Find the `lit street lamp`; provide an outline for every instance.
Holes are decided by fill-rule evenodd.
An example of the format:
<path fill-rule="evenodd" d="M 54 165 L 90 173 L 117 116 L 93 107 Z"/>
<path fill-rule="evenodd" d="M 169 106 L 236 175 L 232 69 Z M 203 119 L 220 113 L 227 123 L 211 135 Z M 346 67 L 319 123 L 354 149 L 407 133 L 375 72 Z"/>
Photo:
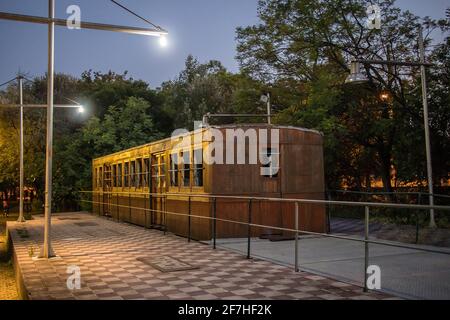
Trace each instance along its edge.
<path fill-rule="evenodd" d="M 423 33 L 422 28 L 419 26 L 419 39 L 420 61 L 416 62 L 391 61 L 377 60 L 372 60 L 356 59 L 351 62 L 351 72 L 345 81 L 346 83 L 355 84 L 363 83 L 368 81 L 367 76 L 361 72 L 361 64 L 372 65 L 370 64 L 388 65 L 411 66 L 419 66 L 421 70 L 422 97 L 424 120 L 427 168 L 427 180 L 429 192 L 429 205 L 434 207 L 434 193 L 433 188 L 432 165 L 431 151 L 430 134 L 429 124 L 428 103 L 427 85 L 426 78 L 426 67 L 431 67 L 435 65 L 429 63 L 425 63 L 425 55 Z M 434 209 L 430 209 L 430 227 L 435 228 L 436 224 L 435 220 Z"/>
<path fill-rule="evenodd" d="M 0 19 L 26 22 L 42 24 L 48 24 L 48 76 L 47 99 L 47 129 L 46 172 L 45 195 L 45 213 L 44 236 L 44 243 L 39 258 L 50 258 L 55 256 L 50 240 L 51 224 L 52 181 L 53 127 L 53 111 L 54 105 L 53 101 L 54 89 L 54 33 L 55 25 L 67 27 L 67 21 L 63 19 L 59 19 L 55 18 L 55 0 L 48 0 L 48 18 L 0 12 Z M 151 29 L 122 26 L 87 22 L 80 22 L 80 29 L 91 29 L 109 31 L 160 37 L 167 35 L 169 33 L 160 27 Z"/>

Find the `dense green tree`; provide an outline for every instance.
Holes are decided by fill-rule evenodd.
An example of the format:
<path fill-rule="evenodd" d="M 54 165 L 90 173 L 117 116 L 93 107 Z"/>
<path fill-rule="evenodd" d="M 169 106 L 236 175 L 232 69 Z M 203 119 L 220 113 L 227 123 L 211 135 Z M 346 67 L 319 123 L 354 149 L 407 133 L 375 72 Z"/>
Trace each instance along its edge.
<path fill-rule="evenodd" d="M 288 103 L 280 114 L 279 121 L 317 128 L 325 132 L 326 146 L 327 180 L 329 187 L 336 187 L 336 179 L 350 181 L 349 186 L 361 187 L 360 177 L 372 174 L 382 178 L 386 191 L 392 191 L 392 169 L 396 164 L 398 173 L 404 169 L 394 156 L 412 132 L 411 123 L 419 124 L 423 118 L 418 108 L 412 107 L 420 102 L 417 96 L 412 100 L 413 83 L 418 77 L 418 69 L 375 65 L 365 65 L 365 71 L 369 79 L 368 84 L 353 87 L 342 85 L 349 72 L 348 61 L 359 57 L 384 60 L 418 60 L 417 43 L 419 25 L 425 26 L 425 34 L 443 23 L 417 17 L 408 11 L 403 11 L 396 7 L 393 0 L 372 1 L 380 6 L 382 15 L 382 30 L 370 30 L 366 25 L 368 1 L 339 0 L 335 1 L 313 0 L 260 0 L 257 13 L 262 21 L 259 25 L 237 29 L 238 55 L 242 72 L 256 79 L 271 83 L 275 86 L 281 82 L 289 83 L 290 87 L 299 88 L 291 94 L 302 98 L 298 102 Z M 435 133 L 440 127 L 445 126 L 445 119 L 437 119 L 435 114 L 431 111 L 433 136 L 441 140 L 446 138 Z M 417 147 L 408 151 L 415 154 L 407 160 L 415 160 L 412 166 L 421 167 L 425 154 L 416 152 Z M 380 99 L 382 90 L 390 94 L 387 100 Z M 423 180 L 425 176 L 423 170 L 419 170 L 416 178 Z M 425 42 L 426 47 L 431 43 L 428 37 Z M 368 159 L 372 159 L 368 166 Z"/>

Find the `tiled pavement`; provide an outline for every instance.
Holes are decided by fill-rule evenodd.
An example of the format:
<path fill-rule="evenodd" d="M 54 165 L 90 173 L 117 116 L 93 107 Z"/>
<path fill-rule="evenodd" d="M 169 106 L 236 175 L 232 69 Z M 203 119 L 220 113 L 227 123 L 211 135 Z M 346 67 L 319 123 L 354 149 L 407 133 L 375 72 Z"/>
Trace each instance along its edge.
<path fill-rule="evenodd" d="M 153 230 L 111 221 L 83 213 L 53 215 L 52 224 L 53 247 L 60 258 L 48 261 L 34 261 L 29 253 L 37 253 L 42 242 L 43 222 L 42 216 L 27 222 L 24 227 L 14 222 L 8 224 L 23 277 L 30 299 L 191 299 L 199 300 L 230 299 L 236 300 L 251 299 L 392 299 L 392 297 L 379 293 L 363 293 L 361 288 L 304 272 L 295 273 L 289 268 L 266 261 L 254 259 L 248 260 L 239 254 L 221 249 L 214 250 L 209 246 L 196 242 L 189 243 L 183 238 Z M 169 256 L 199 268 L 191 270 L 164 273 L 136 259 Z M 67 266 L 75 265 L 81 267 L 81 289 L 72 291 L 67 288 Z M 28 231 L 16 231 L 24 228 Z"/>

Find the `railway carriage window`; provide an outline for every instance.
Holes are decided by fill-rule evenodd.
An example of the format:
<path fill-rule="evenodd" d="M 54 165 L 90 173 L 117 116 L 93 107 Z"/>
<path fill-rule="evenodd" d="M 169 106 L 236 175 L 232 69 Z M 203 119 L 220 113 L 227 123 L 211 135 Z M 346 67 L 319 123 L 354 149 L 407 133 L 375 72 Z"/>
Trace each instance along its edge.
<path fill-rule="evenodd" d="M 166 167 L 165 156 L 163 155 L 158 159 L 160 160 L 159 165 L 159 186 L 164 189 L 166 188 Z"/>
<path fill-rule="evenodd" d="M 148 158 L 147 158 L 145 159 L 144 160 L 144 164 L 143 173 L 142 178 L 143 176 L 143 182 L 142 186 L 144 187 L 148 187 L 149 183 L 149 179 L 148 181 L 149 175 L 149 165 L 150 163 Z"/>
<path fill-rule="evenodd" d="M 137 159 L 136 162 L 136 187 L 138 188 L 142 187 L 142 159 Z"/>
<path fill-rule="evenodd" d="M 170 168 L 169 173 L 170 171 L 170 185 L 173 186 L 179 186 L 178 179 L 179 166 L 178 163 L 178 154 L 176 153 L 174 153 L 170 155 Z"/>
<path fill-rule="evenodd" d="M 118 164 L 117 177 L 117 187 L 122 187 L 122 164 Z"/>
<path fill-rule="evenodd" d="M 136 165 L 135 161 L 131 161 L 130 164 L 130 187 L 135 187 L 136 185 Z"/>
<path fill-rule="evenodd" d="M 124 187 L 129 187 L 129 163 L 127 162 L 125 162 L 124 167 Z"/>
<path fill-rule="evenodd" d="M 99 186 L 100 188 L 103 187 L 103 171 L 101 167 L 99 169 Z"/>
<path fill-rule="evenodd" d="M 183 186 L 185 187 L 189 187 L 190 185 L 190 152 L 188 151 L 186 151 L 182 153 L 182 155 L 183 163 L 181 172 L 182 176 Z"/>
<path fill-rule="evenodd" d="M 262 165 L 262 175 L 265 177 L 273 178 L 277 178 L 278 177 L 279 167 L 279 155 L 278 149 L 274 148 L 267 148 L 263 151 L 261 159 L 269 159 L 269 163 Z"/>
<path fill-rule="evenodd" d="M 194 150 L 194 186 L 198 186 L 199 187 L 203 186 L 203 150 L 201 149 L 196 149 L 198 150 Z"/>
<path fill-rule="evenodd" d="M 112 187 L 116 187 L 116 181 L 117 169 L 117 165 L 113 165 L 112 168 Z"/>

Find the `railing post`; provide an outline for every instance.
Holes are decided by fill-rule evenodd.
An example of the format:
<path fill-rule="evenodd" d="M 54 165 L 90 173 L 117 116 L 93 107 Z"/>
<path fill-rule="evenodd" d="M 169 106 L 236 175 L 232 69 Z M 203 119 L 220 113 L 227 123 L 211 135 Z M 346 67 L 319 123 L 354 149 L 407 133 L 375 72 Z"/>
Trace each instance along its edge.
<path fill-rule="evenodd" d="M 217 238 L 216 231 L 217 216 L 216 205 L 216 199 L 214 196 L 213 201 L 213 249 L 216 249 L 216 236 Z"/>
<path fill-rule="evenodd" d="M 153 222 L 154 218 L 153 200 L 153 197 L 151 193 L 150 194 L 149 199 L 150 203 L 149 201 L 150 215 L 150 228 L 153 228 L 154 224 Z"/>
<path fill-rule="evenodd" d="M 164 195 L 163 198 L 163 210 L 162 217 L 164 221 L 164 226 L 163 224 L 164 231 L 164 235 L 166 235 L 167 229 L 167 199 L 167 195 Z"/>
<path fill-rule="evenodd" d="M 367 283 L 368 275 L 367 273 L 369 265 L 369 242 L 368 244 L 369 236 L 369 218 L 370 210 L 368 206 L 366 206 L 365 209 L 365 238 L 364 236 L 365 242 L 364 240 L 365 248 L 365 252 L 364 257 L 365 255 L 364 266 L 364 292 L 368 291 Z"/>
<path fill-rule="evenodd" d="M 252 212 L 252 199 L 250 199 L 248 205 L 248 234 L 247 253 L 247 259 L 250 259 L 251 257 L 251 230 Z"/>
<path fill-rule="evenodd" d="M 120 214 L 119 199 L 119 193 L 116 193 L 116 209 L 117 217 L 117 221 L 120 222 Z"/>
<path fill-rule="evenodd" d="M 415 243 L 418 244 L 419 240 L 419 220 L 420 216 L 419 211 L 420 210 L 416 211 L 416 236 Z M 421 205 L 421 194 L 419 191 L 418 198 L 418 204 Z"/>
<path fill-rule="evenodd" d="M 189 195 L 188 200 L 188 242 L 191 242 L 191 198 Z"/>
<path fill-rule="evenodd" d="M 131 223 L 131 194 L 129 191 L 128 195 L 129 195 L 128 199 L 129 197 L 128 205 L 129 203 L 129 218 L 128 223 Z"/>
<path fill-rule="evenodd" d="M 299 266 L 298 247 L 298 241 L 299 231 L 298 233 L 299 227 L 299 206 L 298 202 L 295 202 L 295 231 L 296 229 L 295 238 L 295 272 L 298 272 L 299 270 Z"/>
<path fill-rule="evenodd" d="M 147 196 L 148 195 L 144 194 L 144 199 L 145 215 L 145 224 L 144 222 L 145 228 L 148 228 L 148 217 L 147 202 Z"/>

